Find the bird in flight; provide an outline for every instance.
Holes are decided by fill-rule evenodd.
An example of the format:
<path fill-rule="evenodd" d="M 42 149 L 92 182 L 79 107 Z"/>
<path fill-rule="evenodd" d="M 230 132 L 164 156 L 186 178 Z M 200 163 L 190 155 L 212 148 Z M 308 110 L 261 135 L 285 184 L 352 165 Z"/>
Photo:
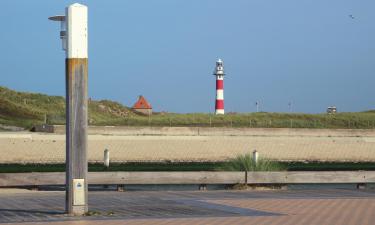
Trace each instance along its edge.
<path fill-rule="evenodd" d="M 355 19 L 355 17 L 351 14 L 348 16 L 352 19 Z"/>

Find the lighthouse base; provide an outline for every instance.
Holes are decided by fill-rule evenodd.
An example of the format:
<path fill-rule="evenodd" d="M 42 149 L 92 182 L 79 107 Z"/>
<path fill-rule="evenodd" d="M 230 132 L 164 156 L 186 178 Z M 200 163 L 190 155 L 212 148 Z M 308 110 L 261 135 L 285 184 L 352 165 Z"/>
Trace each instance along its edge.
<path fill-rule="evenodd" d="M 224 113 L 224 109 L 216 109 L 215 114 L 218 115 L 223 115 Z"/>

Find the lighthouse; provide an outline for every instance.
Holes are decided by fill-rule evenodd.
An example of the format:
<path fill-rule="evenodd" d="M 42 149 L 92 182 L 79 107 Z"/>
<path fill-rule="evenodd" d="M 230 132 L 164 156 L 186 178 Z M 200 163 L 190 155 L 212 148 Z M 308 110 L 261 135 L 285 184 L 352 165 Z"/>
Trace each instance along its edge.
<path fill-rule="evenodd" d="M 220 59 L 219 58 L 216 62 L 215 72 L 212 74 L 216 76 L 216 96 L 215 109 L 215 113 L 216 115 L 220 114 L 224 114 L 224 101 L 223 82 L 225 73 L 224 72 L 223 61 Z"/>

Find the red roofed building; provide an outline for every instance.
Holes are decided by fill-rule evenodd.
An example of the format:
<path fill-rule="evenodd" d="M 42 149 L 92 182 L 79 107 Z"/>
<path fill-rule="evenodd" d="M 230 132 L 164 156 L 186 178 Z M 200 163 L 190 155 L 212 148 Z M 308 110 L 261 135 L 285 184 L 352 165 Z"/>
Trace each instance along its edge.
<path fill-rule="evenodd" d="M 149 104 L 147 100 L 141 95 L 140 95 L 137 102 L 133 105 L 132 109 L 137 112 L 141 113 L 145 115 L 151 115 L 152 113 L 152 108 L 151 104 Z"/>

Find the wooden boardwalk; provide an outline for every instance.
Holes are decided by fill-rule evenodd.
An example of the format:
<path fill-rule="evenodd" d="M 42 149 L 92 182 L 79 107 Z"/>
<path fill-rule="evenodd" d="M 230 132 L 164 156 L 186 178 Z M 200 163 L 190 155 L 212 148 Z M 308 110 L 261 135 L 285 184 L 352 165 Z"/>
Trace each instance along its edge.
<path fill-rule="evenodd" d="M 104 223 L 109 225 L 126 224 L 234 224 L 351 224 L 372 224 L 375 219 L 375 191 L 332 189 L 325 190 L 261 191 L 164 191 L 114 192 L 107 191 L 89 192 L 89 206 L 91 211 L 96 212 L 96 215 L 84 217 L 69 217 L 63 214 L 64 206 L 64 192 L 41 191 L 37 192 L 21 192 L 13 191 L 9 193 L 4 190 L 0 190 L 0 223 L 23 224 L 49 224 L 56 225 L 69 224 L 76 225 L 87 224 L 100 225 Z"/>

